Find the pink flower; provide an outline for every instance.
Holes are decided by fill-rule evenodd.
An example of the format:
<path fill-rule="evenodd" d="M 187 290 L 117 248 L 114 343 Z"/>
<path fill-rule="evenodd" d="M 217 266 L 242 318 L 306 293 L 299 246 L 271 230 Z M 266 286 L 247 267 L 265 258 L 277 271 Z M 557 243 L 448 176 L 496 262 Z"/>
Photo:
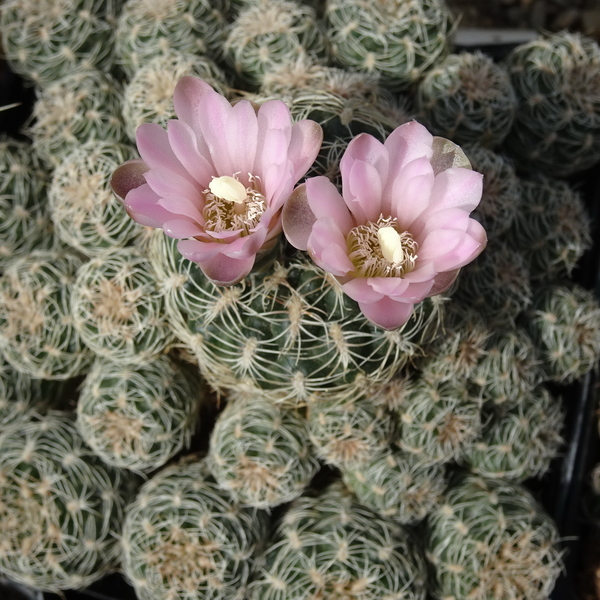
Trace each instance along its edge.
<path fill-rule="evenodd" d="M 185 76 L 178 82 L 174 94 L 174 106 L 178 119 L 169 121 L 166 131 L 158 124 L 143 124 L 137 129 L 136 142 L 142 160 L 129 161 L 120 166 L 112 176 L 111 183 L 114 193 L 124 204 L 130 217 L 143 225 L 160 228 L 169 236 L 180 240 L 178 248 L 182 255 L 198 264 L 208 278 L 218 285 L 231 285 L 241 280 L 251 271 L 257 255 L 271 248 L 281 232 L 281 209 L 297 182 L 314 162 L 322 141 L 322 129 L 316 122 L 306 120 L 293 124 L 289 110 L 283 102 L 276 100 L 268 101 L 258 108 L 245 99 L 231 104 L 201 79 Z"/>
<path fill-rule="evenodd" d="M 326 177 L 313 177 L 298 187 L 285 206 L 283 214 L 283 227 L 288 240 L 297 248 L 307 250 L 316 264 L 336 277 L 346 294 L 356 301 L 367 318 L 383 329 L 396 329 L 408 320 L 415 304 L 428 297 L 445 291 L 455 279 L 459 269 L 481 253 L 487 242 L 486 233 L 480 224 L 469 216 L 479 203 L 482 193 L 482 175 L 471 170 L 469 162 L 458 146 L 441 138 L 435 138 L 421 125 L 413 121 L 397 128 L 383 144 L 369 134 L 361 134 L 350 142 L 341 161 L 342 195 Z"/>

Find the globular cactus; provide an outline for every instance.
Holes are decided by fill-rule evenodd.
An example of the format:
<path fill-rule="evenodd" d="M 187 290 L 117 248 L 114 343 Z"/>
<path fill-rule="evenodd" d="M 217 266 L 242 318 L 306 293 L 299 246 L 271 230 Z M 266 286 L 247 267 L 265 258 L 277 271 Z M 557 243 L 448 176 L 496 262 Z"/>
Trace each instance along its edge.
<path fill-rule="evenodd" d="M 113 62 L 113 39 L 114 21 L 121 2 L 114 0 L 6 0 L 0 9 L 0 27 L 5 56 L 13 70 L 43 87 L 76 71 L 84 71 L 96 68 L 108 70 Z"/>
<path fill-rule="evenodd" d="M 302 493 L 319 468 L 319 464 L 308 441 L 309 433 L 306 418 L 296 412 L 276 404 L 262 396 L 252 393 L 248 394 L 229 394 L 227 407 L 219 416 L 211 435 L 208 463 L 215 479 L 221 488 L 228 491 L 236 503 L 262 508 L 269 508 L 294 499 Z"/>
<path fill-rule="evenodd" d="M 226 32 L 226 24 L 225 17 L 229 4 L 228 0 L 129 0 L 124 5 L 118 19 L 115 41 L 116 62 L 123 71 L 128 79 L 132 78 L 138 69 L 144 66 L 153 58 L 166 54 L 172 50 L 185 54 L 196 55 L 200 54 L 220 59 Z"/>
<path fill-rule="evenodd" d="M 173 96 L 176 84 L 184 76 L 198 76 L 224 96 L 230 95 L 225 73 L 208 57 L 169 51 L 150 60 L 137 70 L 125 88 L 123 96 L 123 118 L 127 135 L 134 141 L 137 127 L 143 123 L 157 123 L 166 128 L 168 120 L 176 118 L 173 105 Z"/>
<path fill-rule="evenodd" d="M 351 397 L 371 386 L 386 383 L 398 369 L 420 350 L 421 345 L 434 336 L 440 321 L 441 305 L 430 298 L 416 305 L 412 318 L 401 328 L 392 332 L 378 329 L 364 318 L 357 305 L 345 295 L 335 280 L 303 256 L 293 257 L 286 266 L 276 261 L 269 267 L 255 272 L 238 284 L 227 288 L 217 287 L 206 278 L 196 264 L 182 257 L 175 248 L 175 242 L 158 232 L 153 238 L 149 254 L 160 286 L 165 292 L 165 311 L 177 336 L 196 354 L 201 371 L 210 384 L 226 393 L 229 388 L 261 389 L 275 401 L 304 404 L 313 395 L 339 399 Z"/>
<path fill-rule="evenodd" d="M 419 361 L 419 368 L 422 378 L 431 383 L 446 381 L 466 382 L 486 354 L 486 344 L 492 333 L 480 313 L 467 305 L 452 302 L 448 305 L 447 316 L 444 322 L 444 335 L 438 336 L 428 348 L 426 356 Z"/>
<path fill-rule="evenodd" d="M 140 600 L 162 600 L 176 598 L 191 600 L 240 600 L 246 597 L 245 591 L 254 563 L 254 555 L 266 536 L 266 516 L 255 509 L 243 508 L 233 503 L 228 493 L 220 489 L 210 474 L 205 461 L 197 461 L 193 456 L 161 471 L 142 487 L 136 500 L 129 508 L 123 531 L 122 568 Z"/>
<path fill-rule="evenodd" d="M 84 381 L 77 405 L 77 426 L 82 436 L 98 456 L 108 464 L 141 472 L 154 471 L 182 449 L 188 447 L 197 425 L 198 414 L 204 394 L 198 377 L 164 355 L 140 366 L 130 366 L 104 359 L 97 359 Z"/>
<path fill-rule="evenodd" d="M 54 171 L 48 197 L 48 203 L 56 234 L 61 241 L 88 256 L 92 256 L 114 247 L 122 247 L 133 244 L 142 234 L 143 228 L 127 217 L 124 207 L 114 196 L 107 183 L 112 173 L 123 161 L 136 157 L 134 150 L 129 147 L 115 142 L 94 140 L 86 143 L 66 156 L 60 165 Z"/>
<path fill-rule="evenodd" d="M 433 595 L 439 600 L 465 598 L 480 600 L 499 598 L 514 600 L 544 600 L 548 598 L 562 569 L 561 553 L 558 549 L 558 532 L 555 524 L 527 491 L 517 484 L 471 476 L 463 476 L 454 481 L 447 492 L 444 503 L 429 516 L 426 523 L 427 556 L 435 571 Z"/>
<path fill-rule="evenodd" d="M 403 402 L 398 408 L 399 432 L 395 442 L 403 451 L 413 455 L 415 459 L 424 464 L 440 464 L 459 459 L 464 453 L 465 449 L 480 433 L 482 427 L 479 398 L 469 394 L 465 385 L 454 381 L 444 381 L 430 384 L 422 378 L 412 383 L 406 392 Z"/>
<path fill-rule="evenodd" d="M 356 394 L 354 398 L 342 401 L 313 399 L 308 405 L 309 436 L 318 456 L 325 462 L 340 468 L 351 468 L 372 461 L 386 450 L 395 432 L 395 419 L 385 405 L 384 390 L 379 401 L 370 394 Z"/>
<path fill-rule="evenodd" d="M 524 395 L 515 406 L 507 410 L 493 411 L 488 415 L 481 435 L 465 452 L 465 462 L 472 471 L 484 477 L 509 479 L 519 481 L 532 477 L 540 477 L 549 469 L 551 460 L 556 458 L 563 441 L 560 433 L 564 423 L 564 414 L 559 401 L 551 396 L 542 386 Z"/>
<path fill-rule="evenodd" d="M 486 403 L 507 408 L 516 406 L 538 386 L 544 378 L 535 347 L 531 339 L 521 327 L 504 331 L 497 331 L 490 337 L 485 346 L 485 353 L 471 374 L 469 383 L 477 389 Z"/>
<path fill-rule="evenodd" d="M 163 294 L 154 276 L 149 262 L 134 248 L 114 248 L 99 254 L 79 269 L 73 291 L 73 323 L 82 340 L 95 354 L 116 361 L 132 364 L 143 364 L 164 352 L 173 341 L 173 336 L 165 315 Z"/>
<path fill-rule="evenodd" d="M 67 379 L 83 373 L 89 368 L 93 355 L 83 342 L 74 326 L 72 313 L 73 307 L 72 289 L 76 273 L 82 262 L 80 258 L 71 253 L 36 251 L 11 262 L 0 281 L 0 349 L 11 366 L 19 371 L 36 378 L 55 379 Z"/>
<path fill-rule="evenodd" d="M 121 115 L 121 92 L 117 83 L 110 75 L 96 71 L 86 71 L 73 73 L 53 82 L 42 90 L 33 108 L 34 121 L 28 131 L 33 141 L 33 149 L 49 167 L 56 168 L 68 154 L 79 148 L 81 144 L 91 140 L 106 142 L 119 142 L 125 137 Z"/>
<path fill-rule="evenodd" d="M 519 168 L 531 173 L 543 172 L 551 176 L 566 176 L 590 167 L 600 160 L 600 97 L 597 92 L 600 86 L 600 48 L 593 39 L 564 31 L 538 39 L 518 47 L 508 56 L 507 65 L 518 100 L 518 107 L 513 128 L 505 142 L 505 148 L 518 162 Z"/>
<path fill-rule="evenodd" d="M 474 171 L 484 174 L 482 200 L 473 212 L 472 217 L 479 221 L 484 227 L 489 241 L 497 239 L 509 230 L 520 209 L 520 198 L 522 191 L 520 182 L 510 161 L 501 155 L 477 144 L 463 145 L 463 149 L 472 165 Z"/>
<path fill-rule="evenodd" d="M 404 452 L 391 450 L 363 465 L 354 465 L 342 470 L 343 481 L 356 495 L 360 503 L 383 515 L 403 524 L 413 524 L 420 521 L 439 504 L 446 486 L 445 468 L 440 465 L 424 465 L 413 456 Z"/>
<path fill-rule="evenodd" d="M 336 61 L 347 68 L 378 76 L 384 86 L 390 89 L 405 89 L 420 79 L 424 73 L 446 55 L 448 48 L 448 37 L 452 28 L 451 17 L 445 5 L 437 0 L 381 0 L 375 3 L 368 0 L 332 0 L 327 3 L 325 15 L 328 35 L 332 45 L 332 53 Z"/>
<path fill-rule="evenodd" d="M 496 63 L 489 57 L 480 52 L 449 55 L 426 75 L 419 85 L 417 95 L 417 104 L 425 123 L 434 134 L 450 139 L 459 144 L 474 143 L 490 148 L 498 147 L 509 132 L 514 119 L 517 103 L 515 94 L 508 74 L 504 68 Z"/>
<path fill-rule="evenodd" d="M 33 250 L 50 248 L 55 241 L 52 234 L 52 225 L 46 204 L 48 175 L 42 167 L 28 144 L 0 136 L 0 270 L 14 257 L 25 254 Z"/>
<path fill-rule="evenodd" d="M 54 412 L 43 417 L 9 427 L 0 436 L 2 451 L 0 458 L 0 571 L 15 580 L 37 589 L 56 592 L 63 589 L 75 589 L 85 587 L 116 567 L 125 508 L 132 499 L 138 481 L 124 471 L 108 466 L 88 448 L 77 431 L 71 414 Z"/>
<path fill-rule="evenodd" d="M 229 61 L 239 75 L 255 86 L 260 86 L 264 76 L 278 66 L 294 62 L 300 55 L 316 59 L 325 59 L 327 48 L 324 33 L 313 9 L 309 6 L 293 0 L 262 0 L 247 5 L 240 11 L 230 29 L 225 45 L 225 52 Z"/>
<path fill-rule="evenodd" d="M 488 244 L 485 250 L 471 263 L 464 268 L 461 272 L 456 291 L 453 295 L 453 301 L 460 303 L 467 303 L 480 312 L 491 323 L 515 323 L 518 316 L 530 304 L 532 295 L 529 264 L 528 260 L 518 248 L 499 238 Z"/>
<path fill-rule="evenodd" d="M 571 382 L 583 375 L 595 366 L 600 356 L 600 307 L 597 299 L 593 293 L 578 285 L 569 286 L 557 284 L 538 289 L 530 308 L 524 317 L 525 325 L 539 353 L 542 367 L 545 377 L 552 381 Z"/>
<path fill-rule="evenodd" d="M 357 503 L 339 483 L 335 483 L 318 495 L 304 496 L 296 500 L 279 525 L 275 538 L 265 552 L 249 590 L 249 600 L 311 600 L 319 598 L 338 599 L 359 598 L 363 600 L 397 599 L 412 600 L 424 600 L 426 591 L 426 575 L 424 561 L 418 545 L 412 533 L 392 521 Z"/>
<path fill-rule="evenodd" d="M 580 258 L 592 246 L 591 221 L 582 197 L 564 182 L 539 177 L 533 181 L 521 180 L 521 192 L 517 215 L 512 224 L 507 237 L 508 241 L 521 251 L 528 263 L 532 282 L 544 284 L 571 274 Z"/>

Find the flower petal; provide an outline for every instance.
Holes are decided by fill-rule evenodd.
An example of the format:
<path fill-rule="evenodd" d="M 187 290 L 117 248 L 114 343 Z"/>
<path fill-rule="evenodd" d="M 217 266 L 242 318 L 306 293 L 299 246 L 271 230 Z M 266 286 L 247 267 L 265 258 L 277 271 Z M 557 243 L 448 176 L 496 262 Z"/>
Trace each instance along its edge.
<path fill-rule="evenodd" d="M 395 301 L 387 296 L 376 302 L 368 303 L 359 301 L 359 306 L 365 317 L 383 329 L 392 330 L 399 328 L 408 321 L 412 313 L 414 304 L 410 303 Z"/>
<path fill-rule="evenodd" d="M 443 273 L 440 273 L 435 277 L 432 288 L 430 291 L 429 296 L 437 295 L 447 291 L 456 279 L 461 269 L 455 269 L 457 270 L 447 271 Z"/>
<path fill-rule="evenodd" d="M 363 277 L 358 277 L 350 280 L 342 285 L 343 290 L 349 297 L 358 302 L 363 302 L 370 303 L 380 301 L 384 295 L 376 291 L 373 288 L 369 283 L 368 279 Z"/>
<path fill-rule="evenodd" d="M 179 119 L 186 123 L 195 131 L 201 131 L 200 123 L 201 103 L 202 99 L 206 96 L 219 95 L 209 84 L 198 78 L 191 76 L 184 76 L 178 82 L 175 88 L 173 102 L 175 112 Z"/>
<path fill-rule="evenodd" d="M 141 159 L 133 159 L 122 164 L 115 170 L 111 176 L 110 181 L 111 188 L 115 196 L 122 202 L 130 191 L 144 184 L 145 182 L 144 174 L 150 169 Z"/>
<path fill-rule="evenodd" d="M 191 182 L 195 181 L 177 158 L 173 152 L 170 145 L 167 133 L 160 125 L 151 123 L 146 123 L 139 126 L 136 131 L 136 142 L 138 150 L 143 160 L 151 169 L 159 167 L 168 169 Z"/>
<path fill-rule="evenodd" d="M 424 157 L 430 160 L 433 154 L 433 136 L 425 127 L 415 121 L 411 121 L 400 126 L 393 131 L 385 140 L 384 145 L 388 152 L 389 158 L 389 173 L 399 173 L 404 166 L 416 159 Z"/>
<path fill-rule="evenodd" d="M 241 100 L 234 105 L 229 113 L 226 125 L 226 136 L 224 142 L 227 147 L 229 158 L 243 184 L 248 185 L 248 174 L 253 172 L 257 146 L 258 124 L 256 113 L 251 103 L 246 100 Z"/>
<path fill-rule="evenodd" d="M 187 197 L 192 201 L 200 205 L 202 204 L 201 193 L 197 183 L 192 184 L 189 180 L 181 176 L 177 173 L 167 168 L 161 167 L 154 167 L 145 173 L 145 179 L 155 193 L 162 197 L 170 196 L 170 195 Z"/>
<path fill-rule="evenodd" d="M 209 261 L 198 263 L 204 273 L 214 284 L 224 286 L 234 285 L 240 281 L 250 273 L 255 261 L 255 254 L 247 258 L 238 259 L 220 254 Z"/>
<path fill-rule="evenodd" d="M 171 220 L 174 216 L 171 212 L 158 204 L 160 198 L 146 183 L 131 190 L 127 195 L 123 203 L 127 212 L 132 219 L 142 225 L 152 227 L 161 228 L 164 222 Z"/>
<path fill-rule="evenodd" d="M 210 154 L 199 131 L 195 132 L 185 121 L 171 120 L 167 124 L 167 135 L 173 152 L 177 158 L 194 179 L 204 189 L 208 188 L 209 183 L 216 171 L 211 159 Z"/>
<path fill-rule="evenodd" d="M 333 218 L 341 232 L 345 235 L 356 225 L 343 199 L 335 185 L 326 176 L 319 176 L 310 178 L 306 180 L 306 192 L 307 200 L 312 211 L 317 219 L 329 217 Z"/>
<path fill-rule="evenodd" d="M 231 176 L 238 171 L 230 156 L 227 141 L 227 124 L 234 107 L 220 94 L 205 94 L 200 100 L 198 120 L 201 132 L 216 170 L 215 177 L 224 175 Z"/>
<path fill-rule="evenodd" d="M 343 276 L 355 268 L 347 255 L 347 246 L 345 237 L 340 231 L 335 220 L 329 217 L 325 217 L 317 221 L 314 225 L 307 244 L 309 253 L 313 259 L 320 267 L 336 276 Z"/>
<path fill-rule="evenodd" d="M 363 161 L 357 160 L 346 163 L 347 170 L 342 172 L 342 178 L 343 198 L 350 211 L 359 223 L 376 222 L 381 213 L 381 201 L 383 185 L 378 170 L 372 165 Z"/>
<path fill-rule="evenodd" d="M 288 160 L 290 160 L 293 166 L 294 180 L 296 182 L 305 174 L 314 162 L 320 150 L 323 139 L 323 128 L 317 123 L 310 120 L 300 120 L 292 126 L 291 136 L 288 151 Z"/>
<path fill-rule="evenodd" d="M 164 223 L 163 228 L 164 233 L 170 237 L 178 239 L 183 239 L 193 237 L 203 233 L 203 229 L 192 221 L 185 219 L 174 219 L 176 220 L 171 220 Z"/>
<path fill-rule="evenodd" d="M 282 224 L 285 235 L 290 244 L 296 248 L 302 250 L 307 250 L 308 242 L 313 226 L 317 219 L 308 202 L 306 191 L 306 184 L 302 184 L 295 189 L 283 206 L 282 215 Z"/>

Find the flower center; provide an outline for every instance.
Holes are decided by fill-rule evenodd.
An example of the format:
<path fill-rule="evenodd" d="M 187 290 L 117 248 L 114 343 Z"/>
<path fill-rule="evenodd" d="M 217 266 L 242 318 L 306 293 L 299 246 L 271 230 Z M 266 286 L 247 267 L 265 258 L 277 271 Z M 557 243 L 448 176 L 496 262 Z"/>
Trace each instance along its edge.
<path fill-rule="evenodd" d="M 397 218 L 380 216 L 376 223 L 370 222 L 353 228 L 348 234 L 346 239 L 349 253 L 348 255 L 355 267 L 357 275 L 364 277 L 401 277 L 414 269 L 417 258 L 418 245 L 409 232 L 399 232 Z"/>
<path fill-rule="evenodd" d="M 248 187 L 244 186 L 236 177 L 224 176 L 213 178 L 209 185 L 209 189 L 203 191 L 205 202 L 203 213 L 206 222 L 205 227 L 206 232 L 241 231 L 242 236 L 248 235 L 258 224 L 267 207 L 266 199 L 260 190 L 260 179 L 250 174 Z"/>

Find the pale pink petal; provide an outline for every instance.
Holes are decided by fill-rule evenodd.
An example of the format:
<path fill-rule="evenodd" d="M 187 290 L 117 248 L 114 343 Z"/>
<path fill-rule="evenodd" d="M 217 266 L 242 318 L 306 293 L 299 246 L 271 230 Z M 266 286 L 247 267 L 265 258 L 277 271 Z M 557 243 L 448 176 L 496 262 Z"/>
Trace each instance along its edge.
<path fill-rule="evenodd" d="M 379 301 L 384 297 L 382 293 L 376 292 L 369 283 L 367 278 L 359 277 L 342 284 L 342 289 L 349 297 L 358 302 L 365 302 L 370 303 Z"/>
<path fill-rule="evenodd" d="M 313 226 L 317 219 L 310 206 L 307 198 L 306 189 L 306 184 L 302 184 L 296 188 L 285 203 L 282 210 L 282 226 L 286 237 L 290 244 L 296 248 L 304 251 L 307 250 L 309 237 Z"/>
<path fill-rule="evenodd" d="M 388 330 L 393 330 L 398 328 L 405 324 L 411 316 L 414 304 L 410 303 L 395 301 L 388 297 L 385 297 L 380 300 L 375 302 L 369 303 L 359 301 L 359 306 L 364 316 L 378 326 Z"/>
<path fill-rule="evenodd" d="M 433 281 L 433 285 L 430 291 L 429 296 L 437 295 L 447 291 L 454 282 L 458 276 L 460 269 L 449 271 L 442 273 L 437 274 Z"/>
<path fill-rule="evenodd" d="M 436 274 L 434 267 L 432 262 L 429 262 L 417 260 L 415 269 L 409 273 L 405 274 L 402 278 L 412 283 L 416 283 L 425 282 L 431 280 Z"/>
<path fill-rule="evenodd" d="M 274 165 L 272 167 L 274 174 L 271 181 L 279 181 L 270 187 L 270 195 L 271 199 L 269 205 L 275 210 L 279 210 L 292 193 L 295 183 L 293 176 L 293 164 L 288 160 L 285 165 L 280 166 Z"/>
<path fill-rule="evenodd" d="M 231 176 L 237 172 L 237 167 L 233 162 L 228 152 L 227 137 L 227 124 L 233 107 L 223 96 L 216 94 L 205 94 L 199 102 L 199 126 L 216 170 L 215 176 Z"/>
<path fill-rule="evenodd" d="M 290 145 L 292 133 L 292 122 L 289 109 L 281 100 L 270 100 L 261 105 L 258 112 L 258 134 L 255 163 L 253 173 L 261 178 L 265 190 L 272 196 L 274 188 L 278 186 L 281 175 L 281 168 L 288 163 L 288 149 Z M 272 167 L 279 165 L 279 170 Z"/>
<path fill-rule="evenodd" d="M 152 227 L 161 228 L 163 223 L 174 218 L 173 214 L 158 204 L 160 197 L 152 190 L 148 184 L 143 184 L 128 193 L 123 203 L 127 212 L 132 219 L 142 225 Z"/>
<path fill-rule="evenodd" d="M 246 100 L 241 100 L 231 108 L 226 125 L 226 136 L 224 142 L 231 162 L 239 176 L 240 181 L 246 185 L 248 184 L 248 174 L 253 173 L 257 146 L 258 124 L 256 113 L 251 103 Z"/>
<path fill-rule="evenodd" d="M 419 230 L 415 227 L 410 228 L 410 231 L 416 241 L 424 240 L 429 234 L 437 230 L 448 229 L 466 231 L 468 227 L 469 218 L 469 213 L 459 208 L 450 208 L 433 213 L 424 223 L 422 228 Z"/>
<path fill-rule="evenodd" d="M 202 138 L 185 121 L 170 120 L 167 125 L 167 135 L 173 152 L 177 158 L 194 179 L 204 189 L 208 188 L 209 183 L 216 171 L 207 148 L 206 148 Z"/>
<path fill-rule="evenodd" d="M 161 126 L 157 124 L 146 123 L 139 126 L 136 132 L 136 142 L 138 150 L 143 160 L 151 169 L 157 167 L 169 169 L 178 175 L 192 182 L 194 181 L 192 177 L 177 158 L 173 152 L 169 143 L 167 132 Z"/>
<path fill-rule="evenodd" d="M 186 197 L 200 206 L 202 202 L 201 193 L 197 183 L 193 184 L 187 179 L 181 176 L 177 173 L 164 167 L 154 167 L 144 174 L 145 179 L 155 193 L 162 197 L 173 195 Z"/>
<path fill-rule="evenodd" d="M 386 186 L 386 193 L 390 194 L 382 202 L 382 213 L 390 215 L 401 215 L 403 227 L 407 228 L 414 219 L 429 205 L 431 191 L 434 181 L 433 170 L 428 158 L 422 157 L 410 162 L 399 172 L 390 177 L 391 181 Z"/>
<path fill-rule="evenodd" d="M 166 235 L 173 238 L 180 239 L 193 237 L 203 233 L 203 229 L 192 221 L 185 219 L 176 219 L 165 222 L 163 226 L 163 230 Z"/>
<path fill-rule="evenodd" d="M 437 175 L 435 179 L 431 193 L 431 200 L 429 206 L 415 221 L 413 226 L 417 229 L 421 228 L 430 215 L 437 211 L 452 208 L 459 208 L 470 213 L 477 207 L 481 199 L 483 178 L 481 174 L 471 170 L 462 168 L 451 168 Z"/>
<path fill-rule="evenodd" d="M 461 242 L 466 233 L 460 230 L 448 229 L 432 231 L 422 242 L 419 247 L 418 254 L 418 260 L 423 261 L 436 260 L 453 251 Z"/>
<path fill-rule="evenodd" d="M 166 209 L 174 215 L 179 215 L 204 226 L 205 222 L 204 216 L 203 216 L 194 203 L 187 198 L 174 196 L 170 196 L 168 199 L 162 198 L 158 201 L 158 204 Z"/>
<path fill-rule="evenodd" d="M 337 276 L 343 276 L 355 268 L 347 256 L 347 247 L 345 237 L 340 231 L 335 221 L 328 216 L 317 221 L 314 225 L 307 244 L 309 253 L 315 262 L 324 269 Z M 328 260 L 333 260 L 332 264 L 328 264 Z"/>
<path fill-rule="evenodd" d="M 141 186 L 145 183 L 144 174 L 150 169 L 141 159 L 134 159 L 125 162 L 116 169 L 111 176 L 110 181 L 111 188 L 115 196 L 123 203 L 126 196 L 131 190 Z"/>
<path fill-rule="evenodd" d="M 406 301 L 413 303 L 420 302 L 430 295 L 433 284 L 433 279 L 430 278 L 421 282 L 414 282 L 407 280 L 409 284 L 406 290 L 400 295 L 391 297 L 394 299 Z"/>
<path fill-rule="evenodd" d="M 210 279 L 214 284 L 222 286 L 228 286 L 236 284 L 250 273 L 255 261 L 255 255 L 241 259 L 232 258 L 223 254 L 219 254 L 209 261 L 199 263 L 200 267 L 208 279 Z"/>
<path fill-rule="evenodd" d="M 379 174 L 380 181 L 384 184 L 387 180 L 389 171 L 389 159 L 388 152 L 384 145 L 374 137 L 366 133 L 362 133 L 355 137 L 349 144 L 340 162 L 340 169 L 343 178 L 344 173 L 348 173 L 355 161 L 360 161 L 365 162 L 373 166 Z"/>
<path fill-rule="evenodd" d="M 335 185 L 326 176 L 319 176 L 310 178 L 306 180 L 306 197 L 311 210 L 317 219 L 331 217 L 336 223 L 341 232 L 345 235 L 356 225 L 343 199 Z"/>
<path fill-rule="evenodd" d="M 418 216 L 426 210 L 431 196 L 431 191 L 434 180 L 433 174 L 414 177 L 406 182 L 403 187 L 402 195 L 398 194 L 403 200 L 397 204 L 392 203 L 392 208 L 391 215 L 397 217 L 400 228 L 406 230 L 412 230 L 412 224 Z"/>
<path fill-rule="evenodd" d="M 383 188 L 379 172 L 373 165 L 359 160 L 346 163 L 347 170 L 342 172 L 342 193 L 345 203 L 357 222 L 364 223 L 368 221 L 376 222 L 381 213 L 381 196 Z"/>
<path fill-rule="evenodd" d="M 371 277 L 367 279 L 367 281 L 370 287 L 375 291 L 385 296 L 394 296 L 401 295 L 405 292 L 409 285 L 409 282 L 399 277 Z"/>
<path fill-rule="evenodd" d="M 218 94 L 211 86 L 199 78 L 190 76 L 184 76 L 178 82 L 175 88 L 173 101 L 175 113 L 177 114 L 178 118 L 186 123 L 195 131 L 201 131 L 200 121 L 201 105 L 202 99 L 206 96 L 213 96 Z"/>
<path fill-rule="evenodd" d="M 218 242 L 203 241 L 194 239 L 186 239 L 178 242 L 177 247 L 179 252 L 186 258 L 194 262 L 204 262 L 210 260 L 222 252 L 225 245 Z"/>
<path fill-rule="evenodd" d="M 428 132 L 426 128 L 415 121 L 404 124 L 395 129 L 388 137 L 385 141 L 384 145 L 388 152 L 389 158 L 389 174 L 397 174 L 409 163 L 416 159 L 424 157 L 430 159 L 433 154 L 433 136 Z M 390 197 L 392 179 L 388 177 L 389 189 L 384 190 L 384 197 Z"/>
<path fill-rule="evenodd" d="M 254 232 L 246 236 L 242 236 L 230 243 L 224 245 L 223 254 L 231 258 L 240 259 L 245 259 L 256 254 L 265 242 L 267 237 L 268 230 L 266 226 L 262 226 L 257 228 Z"/>
<path fill-rule="evenodd" d="M 291 136 L 288 151 L 288 160 L 290 160 L 293 166 L 293 179 L 296 182 L 307 172 L 315 160 L 320 150 L 323 138 L 323 131 L 321 126 L 316 122 L 309 120 L 301 120 L 292 126 Z"/>

